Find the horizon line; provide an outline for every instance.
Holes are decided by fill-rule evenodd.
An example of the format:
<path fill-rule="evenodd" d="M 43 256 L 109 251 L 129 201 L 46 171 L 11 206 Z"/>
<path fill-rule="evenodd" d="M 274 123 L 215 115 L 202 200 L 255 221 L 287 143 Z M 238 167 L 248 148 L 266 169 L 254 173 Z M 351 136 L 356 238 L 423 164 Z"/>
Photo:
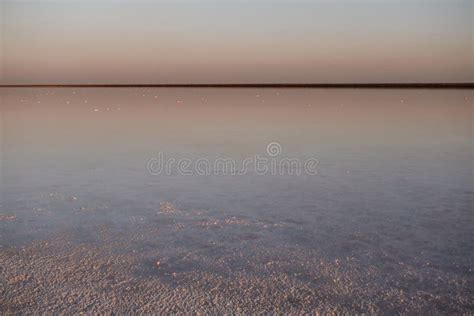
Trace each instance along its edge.
<path fill-rule="evenodd" d="M 148 88 L 146 87 L 155 88 L 365 88 L 378 89 L 414 88 L 435 89 L 474 89 L 474 82 L 463 82 L 461 83 L 225 83 L 221 84 L 211 83 L 185 83 L 181 84 L 175 83 L 155 84 L 151 83 L 119 84 L 104 83 L 92 84 L 0 84 L 0 88 Z"/>

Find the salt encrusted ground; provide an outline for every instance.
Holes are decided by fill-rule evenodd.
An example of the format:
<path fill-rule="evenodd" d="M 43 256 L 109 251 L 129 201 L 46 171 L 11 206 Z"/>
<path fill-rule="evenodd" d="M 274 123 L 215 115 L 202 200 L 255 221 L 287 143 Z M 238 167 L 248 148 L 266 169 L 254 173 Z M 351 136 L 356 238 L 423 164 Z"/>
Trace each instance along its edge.
<path fill-rule="evenodd" d="M 121 230 L 111 225 L 97 225 L 85 231 L 62 232 L 40 242 L 33 242 L 23 246 L 3 248 L 0 252 L 0 306 L 2 314 L 30 313 L 157 313 L 162 312 L 185 313 L 193 312 L 212 313 L 251 313 L 266 312 L 295 314 L 312 312 L 331 313 L 410 313 L 415 314 L 446 313 L 450 314 L 472 312 L 472 279 L 440 271 L 435 267 L 416 267 L 395 261 L 388 251 L 368 251 L 363 255 L 371 259 L 366 262 L 353 256 L 335 258 L 303 246 L 282 241 L 278 242 L 269 237 L 279 229 L 289 229 L 289 223 L 263 223 L 243 218 L 213 218 L 205 215 L 196 220 L 202 212 L 179 210 L 166 201 L 152 221 L 135 221 L 135 230 Z M 154 225 L 156 220 L 169 223 L 165 225 Z"/>

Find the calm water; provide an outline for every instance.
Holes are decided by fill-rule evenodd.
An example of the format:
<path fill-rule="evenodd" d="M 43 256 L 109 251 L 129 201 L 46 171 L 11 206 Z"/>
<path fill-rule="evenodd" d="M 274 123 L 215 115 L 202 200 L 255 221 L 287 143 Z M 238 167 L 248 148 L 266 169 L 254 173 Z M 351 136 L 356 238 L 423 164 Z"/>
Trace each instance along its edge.
<path fill-rule="evenodd" d="M 0 303 L 6 311 L 49 311 L 71 297 L 70 311 L 97 311 L 140 312 L 200 310 L 205 312 L 254 311 L 296 312 L 300 311 L 399 312 L 472 312 L 474 247 L 472 110 L 473 90 L 174 89 L 1 89 L 0 257 L 2 282 Z M 283 172 L 259 174 L 252 167 L 242 175 L 223 173 L 184 175 L 173 169 L 169 174 L 151 174 L 147 164 L 162 153 L 165 158 L 214 161 L 225 157 L 240 166 L 245 159 L 258 155 L 279 162 L 285 157 L 301 161 L 317 159 L 317 174 Z M 275 157 L 267 154 L 267 144 L 276 141 L 282 150 Z M 106 304 L 102 301 L 126 296 L 130 302 Z M 104 288 L 90 289 L 91 284 L 104 284 Z"/>

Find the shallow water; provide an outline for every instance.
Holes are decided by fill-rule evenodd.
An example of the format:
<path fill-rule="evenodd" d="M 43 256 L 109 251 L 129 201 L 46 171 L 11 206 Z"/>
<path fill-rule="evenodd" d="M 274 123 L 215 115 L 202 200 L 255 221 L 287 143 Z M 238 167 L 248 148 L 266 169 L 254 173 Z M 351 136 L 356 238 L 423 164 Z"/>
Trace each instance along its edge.
<path fill-rule="evenodd" d="M 137 312 L 284 312 L 318 311 L 325 312 L 472 312 L 474 247 L 472 114 L 473 90 L 173 89 L 1 89 L 1 138 L 0 237 L 0 305 L 2 311 L 46 312 L 51 310 Z M 301 162 L 316 158 L 315 173 L 294 174 L 292 168 L 258 174 L 253 165 L 240 175 L 220 170 L 202 175 L 184 175 L 174 168 L 169 174 L 149 172 L 150 161 L 162 153 L 165 159 L 188 159 L 193 165 L 200 158 L 212 164 L 219 158 L 231 159 L 239 167 L 246 158 L 263 157 L 280 165 L 285 157 Z M 282 151 L 272 157 L 266 148 L 275 141 Z"/>

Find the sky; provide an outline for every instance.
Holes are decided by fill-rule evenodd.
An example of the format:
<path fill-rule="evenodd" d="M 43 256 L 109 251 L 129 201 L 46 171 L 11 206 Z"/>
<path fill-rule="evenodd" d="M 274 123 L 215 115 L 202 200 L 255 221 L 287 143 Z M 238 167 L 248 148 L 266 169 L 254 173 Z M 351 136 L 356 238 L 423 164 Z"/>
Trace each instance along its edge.
<path fill-rule="evenodd" d="M 473 0 L 201 0 L 0 0 L 0 82 L 4 84 L 75 83 L 285 83 L 402 82 L 473 82 L 474 59 L 473 44 Z"/>

